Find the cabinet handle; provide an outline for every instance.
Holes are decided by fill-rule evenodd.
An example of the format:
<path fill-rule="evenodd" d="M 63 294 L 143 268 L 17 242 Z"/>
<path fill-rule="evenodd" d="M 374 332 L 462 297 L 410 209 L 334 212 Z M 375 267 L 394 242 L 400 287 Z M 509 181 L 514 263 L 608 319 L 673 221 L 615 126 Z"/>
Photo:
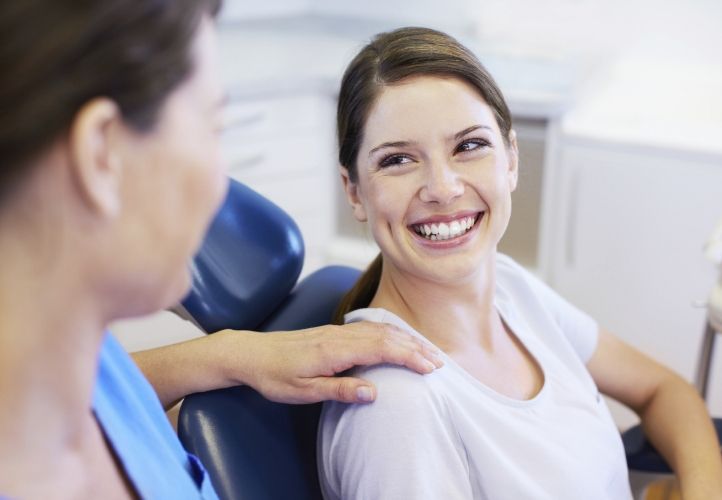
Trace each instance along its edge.
<path fill-rule="evenodd" d="M 265 160 L 265 154 L 261 153 L 257 153 L 259 154 L 252 155 L 233 162 L 231 166 L 232 171 L 249 169 L 258 165 L 262 164 Z"/>
<path fill-rule="evenodd" d="M 575 263 L 576 239 L 577 217 L 580 182 L 580 177 L 579 168 L 572 167 L 570 176 L 569 187 L 569 194 L 567 198 L 566 215 L 566 230 L 564 235 L 566 239 L 565 252 L 565 261 L 566 267 L 573 267 Z"/>
<path fill-rule="evenodd" d="M 230 118 L 223 128 L 223 134 L 225 135 L 240 129 L 248 128 L 258 123 L 262 122 L 265 117 L 265 113 L 263 111 L 259 111 L 252 114 Z"/>

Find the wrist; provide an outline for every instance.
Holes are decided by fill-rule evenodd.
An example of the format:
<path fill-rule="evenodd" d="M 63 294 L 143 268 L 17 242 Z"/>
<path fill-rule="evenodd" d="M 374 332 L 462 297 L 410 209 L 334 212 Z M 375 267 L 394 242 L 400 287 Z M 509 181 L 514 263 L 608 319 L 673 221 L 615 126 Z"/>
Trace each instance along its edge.
<path fill-rule="evenodd" d="M 252 385 L 254 366 L 254 361 L 258 356 L 255 339 L 258 334 L 246 331 L 228 330 L 222 330 L 209 336 L 215 338 L 217 354 L 215 367 L 218 371 L 221 384 L 225 387 L 244 385 Z"/>
<path fill-rule="evenodd" d="M 684 500 L 705 500 L 715 498 L 722 498 L 722 479 L 719 477 L 705 477 L 699 476 L 692 480 L 684 480 L 684 478 L 679 480 L 680 487 L 680 491 Z"/>

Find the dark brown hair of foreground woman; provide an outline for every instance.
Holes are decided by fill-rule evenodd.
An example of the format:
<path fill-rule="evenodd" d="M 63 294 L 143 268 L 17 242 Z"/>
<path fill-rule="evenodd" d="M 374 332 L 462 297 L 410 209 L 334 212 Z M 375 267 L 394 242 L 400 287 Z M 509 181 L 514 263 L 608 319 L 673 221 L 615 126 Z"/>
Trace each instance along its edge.
<path fill-rule="evenodd" d="M 65 132 L 82 104 L 95 97 L 108 97 L 118 104 L 125 120 L 141 132 L 151 130 L 159 110 L 168 94 L 187 77 L 192 68 L 188 49 L 203 14 L 217 14 L 220 0 L 178 0 L 174 1 L 92 0 L 61 1 L 23 0 L 1 2 L 0 7 L 0 154 L 0 205 L 8 190 L 25 174 L 29 164 Z"/>

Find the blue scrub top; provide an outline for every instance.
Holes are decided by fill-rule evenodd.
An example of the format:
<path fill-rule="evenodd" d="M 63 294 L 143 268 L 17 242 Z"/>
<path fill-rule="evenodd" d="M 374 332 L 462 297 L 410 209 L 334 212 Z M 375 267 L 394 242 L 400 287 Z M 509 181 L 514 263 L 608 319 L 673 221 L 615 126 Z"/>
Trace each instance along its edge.
<path fill-rule="evenodd" d="M 144 499 L 196 499 L 213 500 L 218 498 L 211 484 L 209 476 L 198 459 L 185 451 L 167 418 L 154 390 L 127 353 L 112 335 L 106 334 L 101 350 L 93 402 L 93 410 L 100 425 L 136 491 Z"/>

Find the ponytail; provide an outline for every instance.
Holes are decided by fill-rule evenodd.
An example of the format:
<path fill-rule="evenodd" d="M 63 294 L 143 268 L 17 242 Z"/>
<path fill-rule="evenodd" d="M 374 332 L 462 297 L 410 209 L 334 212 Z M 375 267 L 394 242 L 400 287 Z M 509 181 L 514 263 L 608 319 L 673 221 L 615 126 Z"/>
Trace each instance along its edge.
<path fill-rule="evenodd" d="M 367 307 L 370 303 L 375 295 L 379 285 L 382 271 L 382 257 L 380 253 L 368 267 L 350 291 L 343 297 L 336 310 L 333 317 L 333 324 L 340 325 L 344 324 L 344 315 L 354 310 Z"/>

